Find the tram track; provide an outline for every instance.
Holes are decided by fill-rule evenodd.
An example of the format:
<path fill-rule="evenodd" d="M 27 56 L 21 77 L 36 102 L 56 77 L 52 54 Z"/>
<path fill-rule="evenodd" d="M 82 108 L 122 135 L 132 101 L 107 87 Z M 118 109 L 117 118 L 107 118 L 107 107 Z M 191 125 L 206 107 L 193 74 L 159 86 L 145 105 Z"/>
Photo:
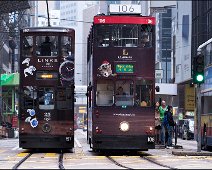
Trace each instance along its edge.
<path fill-rule="evenodd" d="M 30 157 L 33 153 L 30 153 L 24 157 L 16 164 L 11 168 L 14 170 L 18 169 L 19 166 Z"/>
<path fill-rule="evenodd" d="M 13 170 L 17 170 L 23 163 L 27 161 L 27 159 L 31 157 L 34 153 L 32 152 L 30 153 L 29 153 L 25 156 L 12 167 Z M 63 163 L 63 152 L 61 151 L 61 152 L 57 154 L 59 154 L 58 159 L 58 168 L 61 169 L 65 169 Z"/>
<path fill-rule="evenodd" d="M 142 156 L 140 157 L 150 162 L 163 167 L 165 168 L 172 169 L 177 169 L 179 168 L 170 167 L 172 166 L 165 165 L 161 163 L 160 163 L 157 161 L 149 157 L 145 156 Z"/>
<path fill-rule="evenodd" d="M 108 159 L 116 165 L 120 167 L 128 169 L 132 169 L 132 168 L 125 166 L 121 164 L 114 159 L 110 156 L 106 156 Z"/>
<path fill-rule="evenodd" d="M 59 155 L 58 165 L 59 169 L 65 169 L 63 163 L 63 153 L 62 151 Z"/>
<path fill-rule="evenodd" d="M 140 158 L 154 164 L 164 168 L 173 169 L 177 169 L 179 168 L 175 168 L 168 165 L 163 164 L 154 159 L 148 156 L 151 156 L 149 155 L 147 156 L 141 156 L 137 157 Z M 107 158 L 116 165 L 122 168 L 133 170 L 131 169 L 136 169 L 138 168 L 133 168 L 129 166 L 123 165 L 123 162 L 118 161 L 113 158 L 111 157 L 113 156 L 106 156 L 106 158 Z"/>

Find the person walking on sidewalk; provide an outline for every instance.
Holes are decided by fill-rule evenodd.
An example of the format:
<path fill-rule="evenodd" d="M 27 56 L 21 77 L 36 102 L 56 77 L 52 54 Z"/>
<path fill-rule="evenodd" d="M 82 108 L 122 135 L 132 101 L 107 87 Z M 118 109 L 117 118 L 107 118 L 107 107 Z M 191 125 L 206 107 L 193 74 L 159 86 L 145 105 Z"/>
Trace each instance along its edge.
<path fill-rule="evenodd" d="M 159 139 L 160 135 L 161 125 L 160 117 L 159 108 L 158 110 L 159 106 L 159 102 L 156 102 L 155 107 L 155 140 L 156 144 L 159 144 L 160 137 Z"/>
<path fill-rule="evenodd" d="M 165 146 L 167 145 L 168 147 L 172 147 L 172 138 L 173 128 L 175 124 L 173 119 L 172 110 L 172 106 L 168 106 L 167 109 L 167 110 L 164 114 L 164 120 L 163 122 L 165 129 L 166 134 L 165 137 L 166 135 L 165 140 L 166 138 L 165 142 Z"/>
<path fill-rule="evenodd" d="M 160 119 L 161 125 L 160 136 L 160 140 L 161 144 L 164 144 L 165 146 L 165 128 L 163 123 L 164 121 L 164 114 L 167 109 L 166 103 L 164 99 L 163 101 L 162 99 L 161 106 L 159 106 Z"/>

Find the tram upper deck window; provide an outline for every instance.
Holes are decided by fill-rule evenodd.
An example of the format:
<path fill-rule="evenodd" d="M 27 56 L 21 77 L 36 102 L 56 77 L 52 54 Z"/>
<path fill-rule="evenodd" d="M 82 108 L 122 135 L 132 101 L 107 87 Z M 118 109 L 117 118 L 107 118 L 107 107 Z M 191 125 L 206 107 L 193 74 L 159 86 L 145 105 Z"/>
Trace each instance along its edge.
<path fill-rule="evenodd" d="M 153 82 L 151 80 L 147 80 L 143 79 L 141 80 L 137 80 L 136 83 L 136 88 L 135 101 L 135 105 L 138 106 L 144 107 L 151 106 L 152 106 L 153 102 L 152 100 L 153 98 Z"/>
<path fill-rule="evenodd" d="M 138 45 L 138 25 L 129 25 L 119 24 L 121 25 L 116 24 L 118 25 L 113 25 L 112 32 L 112 43 L 114 47 L 137 47 Z"/>
<path fill-rule="evenodd" d="M 95 42 L 96 46 L 101 47 L 108 47 L 110 43 L 110 32 L 111 26 L 109 25 L 97 25 L 96 28 L 96 32 L 95 36 L 96 36 Z"/>
<path fill-rule="evenodd" d="M 116 103 L 115 101 L 116 106 L 133 106 L 134 101 L 133 96 L 133 82 L 130 80 L 119 80 L 121 81 L 116 81 Z"/>
<path fill-rule="evenodd" d="M 37 36 L 36 39 L 36 55 L 39 56 L 57 56 L 58 54 L 58 37 L 56 36 Z"/>
<path fill-rule="evenodd" d="M 38 95 L 39 99 L 39 109 L 47 110 L 51 110 L 54 109 L 54 90 L 53 88 L 49 88 L 45 87 L 46 88 L 40 88 L 39 91 Z"/>
<path fill-rule="evenodd" d="M 152 30 L 152 25 L 141 25 L 140 34 L 140 41 L 139 46 L 142 47 L 152 47 L 152 32 L 153 28 Z"/>
<path fill-rule="evenodd" d="M 25 36 L 24 38 L 23 36 L 23 41 L 22 46 L 23 44 L 22 49 L 22 55 L 25 57 L 32 57 L 33 53 L 33 37 L 31 36 Z"/>
<path fill-rule="evenodd" d="M 61 39 L 61 49 L 62 55 L 65 59 L 74 60 L 74 55 L 72 51 L 72 43 L 71 45 L 72 40 L 71 37 L 66 36 L 62 36 Z"/>
<path fill-rule="evenodd" d="M 96 105 L 101 106 L 112 106 L 114 102 L 113 96 L 114 94 L 114 85 L 112 81 L 110 80 L 98 80 L 97 83 L 96 100 Z"/>

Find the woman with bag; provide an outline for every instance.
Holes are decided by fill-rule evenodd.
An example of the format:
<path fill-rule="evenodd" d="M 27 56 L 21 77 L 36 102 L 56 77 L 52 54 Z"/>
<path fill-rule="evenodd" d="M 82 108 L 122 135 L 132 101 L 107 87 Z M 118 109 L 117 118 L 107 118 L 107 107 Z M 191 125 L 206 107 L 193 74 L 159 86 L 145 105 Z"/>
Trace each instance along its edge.
<path fill-rule="evenodd" d="M 160 135 L 159 137 L 161 128 L 160 113 L 158 109 L 159 107 L 159 102 L 156 102 L 155 109 L 155 138 L 156 144 L 157 144 L 161 143 L 160 139 Z"/>

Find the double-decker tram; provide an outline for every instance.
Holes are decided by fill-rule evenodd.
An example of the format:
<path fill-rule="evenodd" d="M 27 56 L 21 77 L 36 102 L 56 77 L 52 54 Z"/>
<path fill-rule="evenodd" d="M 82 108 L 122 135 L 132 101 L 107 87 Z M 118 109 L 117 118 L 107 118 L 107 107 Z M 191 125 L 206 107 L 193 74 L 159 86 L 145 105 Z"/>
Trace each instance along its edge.
<path fill-rule="evenodd" d="M 151 148 L 155 148 L 154 138 L 155 116 L 154 109 L 155 87 L 155 17 L 136 15 L 131 16 L 127 15 L 98 15 L 94 17 L 93 24 L 88 37 L 88 79 L 87 98 L 88 103 L 87 107 L 88 119 L 88 142 L 94 151 L 103 150 L 147 150 Z"/>
<path fill-rule="evenodd" d="M 75 41 L 75 30 L 70 28 L 54 27 L 36 27 L 32 28 L 25 28 L 20 31 L 20 75 L 19 98 L 19 132 L 20 130 L 19 143 L 20 147 L 28 149 L 50 148 L 61 149 L 70 149 L 74 147 L 74 63 Z"/>

